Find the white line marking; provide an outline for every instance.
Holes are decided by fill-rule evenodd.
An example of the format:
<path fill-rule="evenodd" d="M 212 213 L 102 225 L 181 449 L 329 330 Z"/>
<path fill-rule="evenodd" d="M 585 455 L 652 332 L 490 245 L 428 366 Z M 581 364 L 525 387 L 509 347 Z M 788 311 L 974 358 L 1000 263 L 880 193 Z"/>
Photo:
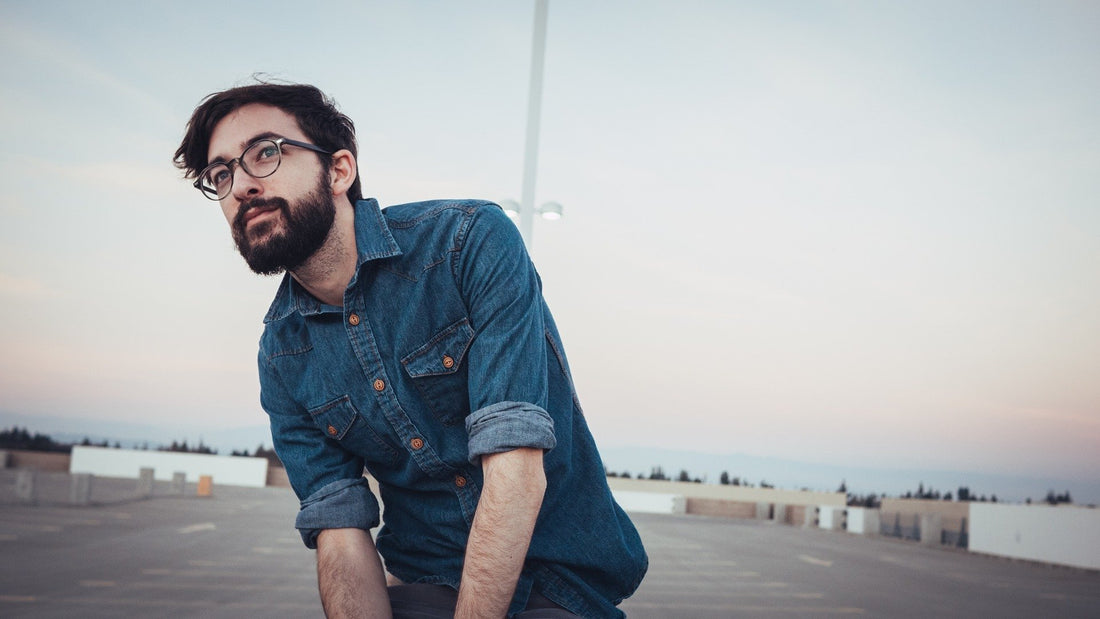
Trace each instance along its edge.
<path fill-rule="evenodd" d="M 204 531 L 215 530 L 216 526 L 214 523 L 208 522 L 193 525 L 181 528 L 178 532 L 181 534 L 187 534 Z"/>
<path fill-rule="evenodd" d="M 37 598 L 33 596 L 4 595 L 0 595 L 0 601 L 5 602 L 33 602 L 37 601 Z"/>
<path fill-rule="evenodd" d="M 820 559 L 803 554 L 797 557 L 802 561 L 814 565 L 826 567 L 830 567 L 833 563 L 833 561 L 829 560 Z"/>

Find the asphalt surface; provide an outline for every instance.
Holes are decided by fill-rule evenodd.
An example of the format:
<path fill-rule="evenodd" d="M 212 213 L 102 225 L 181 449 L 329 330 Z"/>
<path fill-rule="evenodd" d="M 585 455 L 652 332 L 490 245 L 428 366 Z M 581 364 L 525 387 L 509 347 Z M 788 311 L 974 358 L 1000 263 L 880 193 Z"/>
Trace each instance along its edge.
<path fill-rule="evenodd" d="M 305 549 L 292 525 L 298 502 L 289 489 L 215 487 L 213 497 L 196 497 L 193 483 L 183 495 L 170 495 L 168 483 L 158 483 L 152 498 L 134 498 L 135 480 L 94 479 L 93 505 L 69 506 L 67 474 L 38 474 L 38 505 L 21 505 L 14 499 L 15 471 L 0 471 L 0 617 L 322 617 L 316 589 L 313 552 Z M 633 516 L 650 553 L 651 569 L 637 594 L 621 606 L 631 618 L 806 617 L 1100 617 L 1100 573 L 989 557 L 960 551 L 922 547 L 914 543 L 744 520 L 638 514 Z"/>

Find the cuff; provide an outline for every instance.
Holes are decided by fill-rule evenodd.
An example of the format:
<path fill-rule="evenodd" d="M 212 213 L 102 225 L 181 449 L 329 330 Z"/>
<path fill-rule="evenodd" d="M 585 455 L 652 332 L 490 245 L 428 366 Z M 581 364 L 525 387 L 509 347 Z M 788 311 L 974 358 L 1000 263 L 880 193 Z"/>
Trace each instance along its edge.
<path fill-rule="evenodd" d="M 545 410 L 533 404 L 522 402 L 500 402 L 479 409 L 468 416 L 466 420 L 469 460 L 471 464 L 477 465 L 483 455 L 509 451 L 519 448 L 540 448 L 546 450 L 552 449 L 556 443 L 553 420 Z"/>
<path fill-rule="evenodd" d="M 379 524 L 379 506 L 365 479 L 361 477 L 354 479 L 344 479 L 327 484 L 301 502 L 301 507 L 296 519 L 295 526 L 299 531 L 307 548 L 316 549 L 316 539 L 321 530 L 340 528 L 358 528 L 368 531 Z"/>

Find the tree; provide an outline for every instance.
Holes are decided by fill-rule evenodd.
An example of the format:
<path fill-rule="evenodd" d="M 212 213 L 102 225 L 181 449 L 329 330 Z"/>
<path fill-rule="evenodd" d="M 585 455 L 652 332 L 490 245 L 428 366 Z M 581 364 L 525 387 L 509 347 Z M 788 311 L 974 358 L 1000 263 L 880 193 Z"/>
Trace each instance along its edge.
<path fill-rule="evenodd" d="M 729 475 L 727 471 L 722 471 L 720 477 L 720 485 L 730 485 L 730 479 Z"/>
<path fill-rule="evenodd" d="M 841 493 L 847 494 L 846 480 L 842 479 L 842 481 L 836 492 Z"/>
<path fill-rule="evenodd" d="M 691 482 L 692 480 L 687 470 L 682 469 L 679 474 L 678 481 L 683 482 Z"/>

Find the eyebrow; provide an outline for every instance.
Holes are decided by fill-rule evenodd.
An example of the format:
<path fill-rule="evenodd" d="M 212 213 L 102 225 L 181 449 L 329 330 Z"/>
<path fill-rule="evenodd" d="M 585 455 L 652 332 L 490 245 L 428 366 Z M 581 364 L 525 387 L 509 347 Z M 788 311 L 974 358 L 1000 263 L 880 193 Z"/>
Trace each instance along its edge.
<path fill-rule="evenodd" d="M 268 139 L 274 139 L 286 137 L 278 133 L 271 131 L 265 131 L 255 135 L 248 139 L 242 142 L 239 146 L 242 152 L 250 145 L 259 140 Z M 224 163 L 228 160 L 221 156 L 218 156 L 208 161 L 208 165 L 216 163 Z"/>

